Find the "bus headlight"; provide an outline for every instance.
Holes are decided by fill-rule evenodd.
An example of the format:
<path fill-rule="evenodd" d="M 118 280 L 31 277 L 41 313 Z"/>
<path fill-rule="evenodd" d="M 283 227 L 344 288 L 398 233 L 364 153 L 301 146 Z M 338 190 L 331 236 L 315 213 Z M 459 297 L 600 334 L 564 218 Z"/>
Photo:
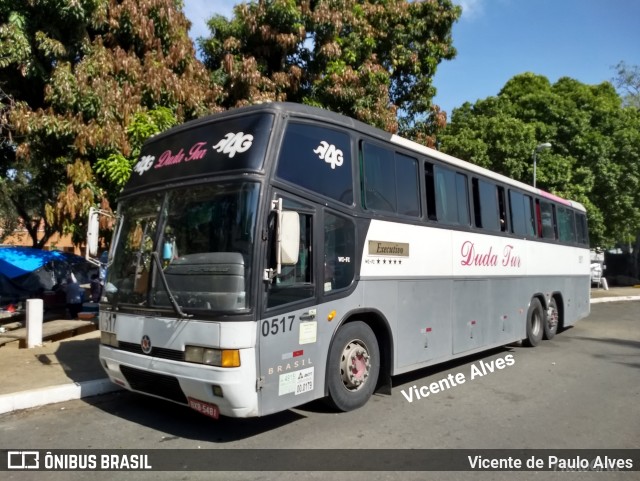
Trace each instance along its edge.
<path fill-rule="evenodd" d="M 225 350 L 210 348 L 206 348 L 198 346 L 187 346 L 185 348 L 185 361 L 190 362 L 221 367 L 240 367 L 240 359 L 239 350 Z"/>

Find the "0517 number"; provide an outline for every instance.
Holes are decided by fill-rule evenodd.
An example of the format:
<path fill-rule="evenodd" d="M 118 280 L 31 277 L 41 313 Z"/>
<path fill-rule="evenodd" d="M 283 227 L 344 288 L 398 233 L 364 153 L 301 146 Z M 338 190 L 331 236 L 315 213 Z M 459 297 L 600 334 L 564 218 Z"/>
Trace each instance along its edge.
<path fill-rule="evenodd" d="M 296 316 L 290 315 L 288 316 L 284 316 L 280 318 L 276 318 L 269 320 L 264 320 L 261 325 L 261 331 L 263 336 L 275 335 L 286 332 L 292 330 L 293 320 L 294 322 Z"/>

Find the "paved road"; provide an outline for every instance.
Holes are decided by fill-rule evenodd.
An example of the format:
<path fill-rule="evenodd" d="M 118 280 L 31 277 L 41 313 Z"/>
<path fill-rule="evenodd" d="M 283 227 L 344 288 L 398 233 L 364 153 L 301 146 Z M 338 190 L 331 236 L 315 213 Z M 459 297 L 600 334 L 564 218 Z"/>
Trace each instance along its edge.
<path fill-rule="evenodd" d="M 336 415 L 319 402 L 265 418 L 246 420 L 223 419 L 216 422 L 180 406 L 125 392 L 64 403 L 0 416 L 0 449 L 112 449 L 347 448 L 506 448 L 589 449 L 640 448 L 640 301 L 593 305 L 590 317 L 534 349 L 509 347 L 395 378 L 393 396 L 375 396 L 363 409 Z M 601 479 L 602 473 L 393 473 L 281 473 L 174 473 L 95 473 L 105 479 L 326 479 L 338 477 L 342 479 L 490 479 Z M 465 377 L 465 382 L 409 403 L 404 395 L 414 384 L 418 389 L 450 376 Z M 3 479 L 41 479 L 53 480 L 82 479 L 82 473 L 11 473 Z M 504 368 L 472 379 L 472 375 L 498 359 L 505 359 Z M 640 479 L 639 472 L 631 473 L 607 473 L 607 479 Z"/>

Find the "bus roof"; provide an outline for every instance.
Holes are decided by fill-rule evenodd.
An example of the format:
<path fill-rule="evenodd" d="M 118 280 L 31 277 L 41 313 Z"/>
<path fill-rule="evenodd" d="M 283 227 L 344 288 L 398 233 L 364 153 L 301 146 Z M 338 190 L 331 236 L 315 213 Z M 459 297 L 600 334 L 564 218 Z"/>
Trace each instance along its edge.
<path fill-rule="evenodd" d="M 283 115 L 298 116 L 331 123 L 357 131 L 403 147 L 419 154 L 425 155 L 443 162 L 497 181 L 574 208 L 581 211 L 586 212 L 585 206 L 578 202 L 564 199 L 555 195 L 479 166 L 425 146 L 397 135 L 392 134 L 347 116 L 324 109 L 307 105 L 287 102 L 268 102 L 240 108 L 232 109 L 190 121 L 152 137 L 146 142 L 154 142 L 160 140 L 165 136 L 172 135 L 184 130 L 189 130 L 204 124 L 251 113 L 263 111 L 275 112 Z"/>

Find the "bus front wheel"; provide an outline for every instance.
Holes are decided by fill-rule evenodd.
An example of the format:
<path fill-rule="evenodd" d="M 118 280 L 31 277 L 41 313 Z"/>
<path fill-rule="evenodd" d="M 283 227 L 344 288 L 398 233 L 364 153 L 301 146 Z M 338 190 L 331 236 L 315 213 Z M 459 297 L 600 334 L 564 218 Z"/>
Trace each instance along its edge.
<path fill-rule="evenodd" d="M 331 346 L 329 357 L 327 381 L 329 397 L 328 401 L 332 406 L 341 411 L 350 411 L 363 406 L 369 399 L 373 393 L 377 383 L 380 367 L 380 358 L 378 342 L 371 328 L 361 320 L 345 324 L 339 329 Z"/>
<path fill-rule="evenodd" d="M 544 328 L 544 324 L 546 317 L 539 299 L 533 298 L 530 304 L 527 315 L 526 332 L 527 337 L 523 340 L 523 344 L 530 347 L 534 347 L 538 345 L 542 339 Z"/>

